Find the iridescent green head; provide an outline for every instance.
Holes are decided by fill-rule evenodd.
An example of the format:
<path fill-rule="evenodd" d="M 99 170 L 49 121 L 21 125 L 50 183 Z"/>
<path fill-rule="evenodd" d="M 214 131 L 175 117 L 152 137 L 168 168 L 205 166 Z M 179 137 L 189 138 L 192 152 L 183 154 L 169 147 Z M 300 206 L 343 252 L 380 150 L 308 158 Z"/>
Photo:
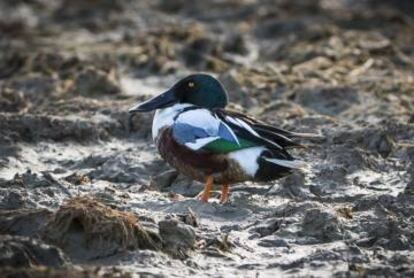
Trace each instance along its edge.
<path fill-rule="evenodd" d="M 213 77 L 207 74 L 194 74 L 186 77 L 179 81 L 167 91 L 162 94 L 148 100 L 142 103 L 139 103 L 129 110 L 131 112 L 146 112 L 171 106 L 178 103 L 185 103 L 211 109 L 212 108 L 224 108 L 228 103 L 227 93 L 221 83 Z"/>

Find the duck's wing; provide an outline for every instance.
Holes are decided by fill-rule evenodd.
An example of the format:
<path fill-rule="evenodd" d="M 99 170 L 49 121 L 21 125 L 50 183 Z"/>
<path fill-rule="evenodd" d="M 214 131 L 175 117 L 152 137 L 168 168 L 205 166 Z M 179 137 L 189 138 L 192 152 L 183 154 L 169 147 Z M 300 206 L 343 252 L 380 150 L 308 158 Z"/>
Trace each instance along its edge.
<path fill-rule="evenodd" d="M 224 122 L 219 119 L 213 112 L 207 109 L 196 107 L 191 107 L 193 108 L 184 111 L 177 115 L 172 126 L 171 125 L 173 138 L 179 143 L 195 151 L 209 151 L 208 145 L 214 145 L 221 141 L 227 146 L 223 146 L 222 152 L 228 152 L 228 151 L 245 147 L 247 143 L 236 135 L 232 129 Z M 215 151 L 220 152 L 220 150 L 209 150 L 213 152 Z"/>
<path fill-rule="evenodd" d="M 216 110 L 212 111 L 204 108 L 193 108 L 193 109 L 182 112 L 176 118 L 172 127 L 172 133 L 175 140 L 179 143 L 195 151 L 205 151 L 215 153 L 227 153 L 251 147 L 258 146 L 265 147 L 273 152 L 278 157 L 282 159 L 292 159 L 285 149 L 285 147 L 290 142 L 289 138 L 280 139 L 280 136 L 271 134 L 267 131 L 268 135 L 264 137 L 265 131 L 259 132 L 254 130 L 249 122 L 242 118 L 225 114 L 224 110 Z"/>
<path fill-rule="evenodd" d="M 248 115 L 233 111 L 222 109 L 215 109 L 214 111 L 217 116 L 222 120 L 227 123 L 233 128 L 241 127 L 246 124 L 255 132 L 261 137 L 266 139 L 284 148 L 302 147 L 304 146 L 299 143 L 293 140 L 296 139 L 320 139 L 324 137 L 319 134 L 309 133 L 302 133 L 292 132 L 279 128 L 269 125 Z"/>

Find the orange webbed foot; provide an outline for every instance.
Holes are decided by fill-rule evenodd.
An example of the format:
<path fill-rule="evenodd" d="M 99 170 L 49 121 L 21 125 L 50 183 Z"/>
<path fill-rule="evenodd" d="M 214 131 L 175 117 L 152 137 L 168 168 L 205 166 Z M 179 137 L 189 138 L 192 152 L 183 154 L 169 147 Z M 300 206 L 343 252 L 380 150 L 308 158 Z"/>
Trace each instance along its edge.
<path fill-rule="evenodd" d="M 206 180 L 206 183 L 203 192 L 198 195 L 197 197 L 203 202 L 207 203 L 210 197 L 211 191 L 213 188 L 213 184 L 214 180 L 213 176 L 208 176 Z"/>
<path fill-rule="evenodd" d="M 220 202 L 222 204 L 227 203 L 229 199 L 229 185 L 225 184 L 227 185 L 222 185 L 221 189 L 221 193 Z"/>

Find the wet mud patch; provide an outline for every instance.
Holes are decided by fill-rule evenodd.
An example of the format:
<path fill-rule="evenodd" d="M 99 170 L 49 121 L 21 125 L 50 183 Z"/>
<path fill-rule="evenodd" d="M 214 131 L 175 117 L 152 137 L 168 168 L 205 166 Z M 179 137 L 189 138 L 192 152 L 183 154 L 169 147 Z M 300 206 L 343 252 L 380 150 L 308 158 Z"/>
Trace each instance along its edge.
<path fill-rule="evenodd" d="M 305 107 L 323 115 L 337 115 L 345 111 L 354 105 L 360 104 L 358 93 L 354 89 L 350 88 L 316 88 L 301 92 L 297 92 L 295 95 L 295 100 Z"/>
<path fill-rule="evenodd" d="M 0 230 L 0 234 L 8 235 L 13 235 L 33 237 L 39 237 L 44 229 L 47 222 L 52 214 L 52 212 L 46 209 L 17 209 L 13 210 L 4 210 L 0 212 L 0 222 L 1 226 Z"/>
<path fill-rule="evenodd" d="M 1 139 L 7 142 L 24 141 L 30 142 L 48 139 L 50 140 L 57 141 L 73 140 L 78 142 L 90 140 L 107 139 L 110 135 L 111 131 L 121 130 L 123 133 L 124 128 L 114 121 L 104 122 L 103 121 L 100 127 L 85 119 L 70 120 L 52 116 L 22 115 L 24 116 L 6 115 L 1 118 L 2 124 L 1 128 L 3 129 L 5 136 Z"/>
<path fill-rule="evenodd" d="M 15 267 L 20 268 L 36 266 L 60 267 L 70 263 L 61 250 L 57 248 L 44 243 L 39 240 L 31 239 L 27 237 L 4 235 L 0 235 L 0 248 L 1 252 L 0 259 L 0 267 Z"/>
<path fill-rule="evenodd" d="M 60 269 L 49 267 L 17 268 L 12 268 L 7 267 L 1 268 L 2 274 L 7 278 L 19 277 L 38 278 L 57 278 L 62 277 L 85 278 L 106 278 L 113 277 L 126 278 L 130 278 L 131 275 L 116 268 L 105 270 L 97 268 L 93 269 L 65 268 Z"/>

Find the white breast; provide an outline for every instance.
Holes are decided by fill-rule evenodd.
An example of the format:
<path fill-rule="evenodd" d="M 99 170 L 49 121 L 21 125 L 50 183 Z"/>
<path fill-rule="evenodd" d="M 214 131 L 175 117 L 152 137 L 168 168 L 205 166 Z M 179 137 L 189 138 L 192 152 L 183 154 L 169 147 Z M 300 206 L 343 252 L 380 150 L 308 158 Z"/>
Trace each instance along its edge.
<path fill-rule="evenodd" d="M 190 104 L 176 104 L 172 106 L 167 108 L 161 109 L 156 110 L 156 112 L 154 116 L 152 127 L 152 136 L 154 141 L 155 141 L 158 135 L 161 128 L 170 126 L 174 123 L 174 119 L 177 114 L 181 112 L 184 108 L 191 106 Z"/>

